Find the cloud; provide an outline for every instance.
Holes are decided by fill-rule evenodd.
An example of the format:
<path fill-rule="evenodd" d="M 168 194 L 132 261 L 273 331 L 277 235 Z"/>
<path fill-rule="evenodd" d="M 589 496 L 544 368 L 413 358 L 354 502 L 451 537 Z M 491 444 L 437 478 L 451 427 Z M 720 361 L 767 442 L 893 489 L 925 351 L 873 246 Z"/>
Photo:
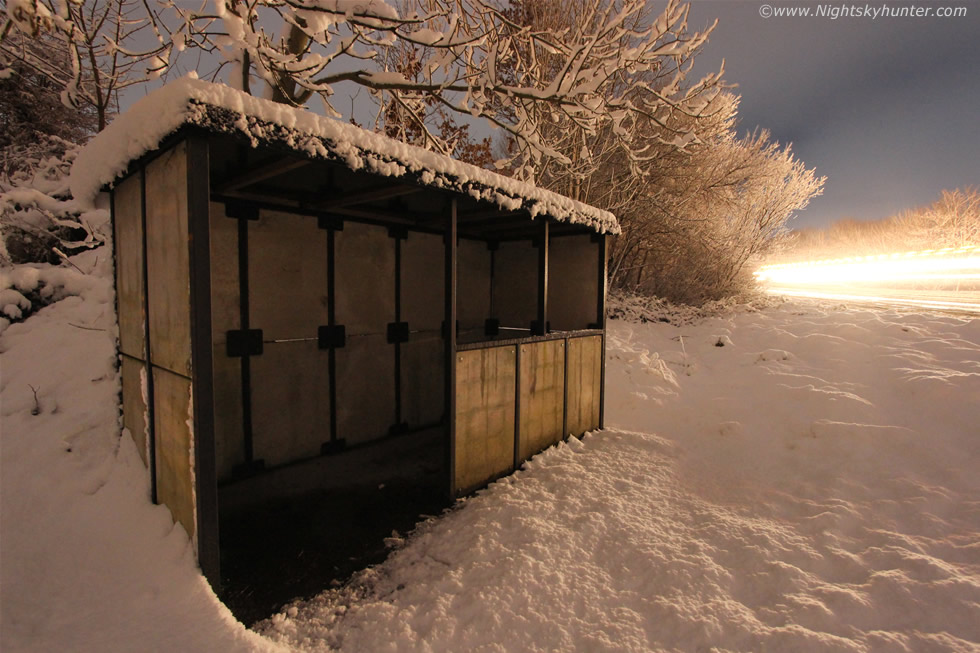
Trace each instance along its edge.
<path fill-rule="evenodd" d="M 799 227 L 825 224 L 843 216 L 871 220 L 934 201 L 942 189 L 980 183 L 977 173 L 980 131 L 977 127 L 980 87 L 975 70 L 980 70 L 980 48 L 975 45 L 980 26 L 980 7 L 966 17 L 939 19 L 890 18 L 886 19 L 762 19 L 758 13 L 760 2 L 693 2 L 689 23 L 695 30 L 719 17 L 719 23 L 695 71 L 705 73 L 726 59 L 726 80 L 738 84 L 737 92 L 742 95 L 740 129 L 768 128 L 778 142 L 793 142 L 796 154 L 829 180 L 823 196 L 814 200 L 796 223 Z"/>

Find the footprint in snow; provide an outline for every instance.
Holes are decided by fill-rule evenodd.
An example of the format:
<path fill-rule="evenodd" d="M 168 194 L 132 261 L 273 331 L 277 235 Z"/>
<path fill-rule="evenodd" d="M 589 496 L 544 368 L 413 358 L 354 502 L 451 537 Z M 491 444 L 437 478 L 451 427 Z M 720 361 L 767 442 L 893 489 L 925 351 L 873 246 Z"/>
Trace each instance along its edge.
<path fill-rule="evenodd" d="M 722 436 L 737 436 L 742 434 L 742 426 L 740 422 L 736 421 L 727 421 L 719 423 L 719 434 Z"/>
<path fill-rule="evenodd" d="M 792 359 L 793 355 L 788 351 L 777 349 L 768 349 L 759 353 L 756 362 L 783 361 Z"/>

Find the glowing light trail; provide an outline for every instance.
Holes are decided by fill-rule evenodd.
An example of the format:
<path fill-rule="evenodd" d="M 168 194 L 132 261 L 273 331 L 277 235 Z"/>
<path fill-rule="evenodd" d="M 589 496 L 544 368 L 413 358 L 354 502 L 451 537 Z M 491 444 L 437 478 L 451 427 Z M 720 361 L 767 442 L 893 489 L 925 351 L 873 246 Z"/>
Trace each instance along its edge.
<path fill-rule="evenodd" d="M 880 282 L 916 280 L 942 281 L 948 279 L 980 279 L 980 247 L 967 247 L 917 251 L 889 254 L 762 266 L 755 274 L 762 281 L 788 285 L 809 284 Z"/>
<path fill-rule="evenodd" d="M 951 312 L 975 314 L 980 315 L 980 301 L 968 302 L 949 301 L 938 299 L 925 300 L 908 297 L 892 297 L 846 293 L 830 293 L 811 291 L 805 291 L 782 288 L 776 288 L 769 291 L 774 294 L 837 301 L 844 301 L 893 306 L 911 306 Z"/>
<path fill-rule="evenodd" d="M 755 273 L 760 282 L 764 283 L 770 293 L 802 297 L 890 305 L 904 305 L 940 310 L 980 314 L 980 246 L 970 246 L 772 265 L 764 266 Z"/>

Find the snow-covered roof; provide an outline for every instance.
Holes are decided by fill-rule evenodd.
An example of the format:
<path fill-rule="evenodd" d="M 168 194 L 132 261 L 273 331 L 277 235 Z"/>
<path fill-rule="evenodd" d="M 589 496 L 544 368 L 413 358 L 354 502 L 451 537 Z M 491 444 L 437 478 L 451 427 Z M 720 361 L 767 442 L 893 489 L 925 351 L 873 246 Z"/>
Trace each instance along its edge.
<path fill-rule="evenodd" d="M 314 113 L 248 95 L 224 85 L 208 83 L 189 76 L 172 82 L 141 99 L 86 145 L 77 157 L 70 176 L 70 187 L 75 198 L 85 202 L 125 173 L 131 162 L 158 148 L 164 139 L 184 125 L 194 125 L 217 131 L 242 133 L 255 145 L 272 141 L 279 142 L 304 155 L 341 162 L 353 170 L 367 170 L 377 175 L 396 177 L 408 176 L 426 186 L 451 190 L 494 203 L 504 211 L 527 210 L 531 216 L 545 215 L 557 220 L 584 225 L 602 233 L 619 234 L 621 229 L 611 213 L 514 179 Z"/>

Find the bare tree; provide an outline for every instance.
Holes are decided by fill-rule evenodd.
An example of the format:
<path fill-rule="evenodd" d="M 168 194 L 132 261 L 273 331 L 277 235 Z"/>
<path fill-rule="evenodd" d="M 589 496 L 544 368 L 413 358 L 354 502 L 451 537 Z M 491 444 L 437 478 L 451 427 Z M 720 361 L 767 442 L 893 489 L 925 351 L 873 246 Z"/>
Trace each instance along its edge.
<path fill-rule="evenodd" d="M 25 161 L 49 150 L 49 144 L 41 137 L 48 135 L 76 143 L 81 142 L 96 131 L 98 122 L 94 111 L 89 107 L 76 108 L 65 106 L 61 100 L 61 92 L 70 80 L 70 64 L 68 55 L 60 43 L 44 36 L 29 38 L 18 31 L 8 34 L 0 45 L 0 160 L 0 175 L 7 177 L 23 167 Z M 31 65 L 39 61 L 43 66 Z"/>
<path fill-rule="evenodd" d="M 167 69 L 171 51 L 175 48 L 174 36 L 165 28 L 159 7 L 143 0 L 22 0 L 18 2 L 8 2 L 5 20 L 0 28 L 0 51 L 17 58 L 38 73 L 62 85 L 61 99 L 66 106 L 95 112 L 98 131 L 104 129 L 116 105 L 117 94 L 127 87 L 157 77 Z M 59 45 L 66 56 L 51 60 L 38 54 L 35 48 L 22 48 L 15 51 L 11 46 L 11 33 L 15 31 L 35 39 L 43 39 Z M 67 68 L 58 66 L 58 61 L 67 58 Z"/>
<path fill-rule="evenodd" d="M 615 287 L 648 293 L 676 301 L 696 304 L 740 292 L 753 283 L 747 267 L 775 246 L 794 212 L 804 209 L 811 198 L 821 192 L 824 181 L 793 156 L 790 148 L 773 143 L 764 131 L 742 138 L 736 137 L 730 118 L 718 121 L 713 137 L 692 148 L 688 157 L 676 156 L 661 161 L 663 176 L 650 185 L 648 194 L 639 198 L 631 210 L 621 217 L 624 233 L 614 244 L 611 257 L 611 283 Z M 733 116 L 737 98 L 722 99 L 729 107 L 719 114 Z"/>
<path fill-rule="evenodd" d="M 972 186 L 964 189 L 943 190 L 939 199 L 931 205 L 901 212 L 894 216 L 879 220 L 860 220 L 847 217 L 821 229 L 812 228 L 795 231 L 787 235 L 780 244 L 780 248 L 769 259 L 769 263 L 778 263 L 897 253 L 913 250 L 955 248 L 980 245 L 980 191 Z"/>

